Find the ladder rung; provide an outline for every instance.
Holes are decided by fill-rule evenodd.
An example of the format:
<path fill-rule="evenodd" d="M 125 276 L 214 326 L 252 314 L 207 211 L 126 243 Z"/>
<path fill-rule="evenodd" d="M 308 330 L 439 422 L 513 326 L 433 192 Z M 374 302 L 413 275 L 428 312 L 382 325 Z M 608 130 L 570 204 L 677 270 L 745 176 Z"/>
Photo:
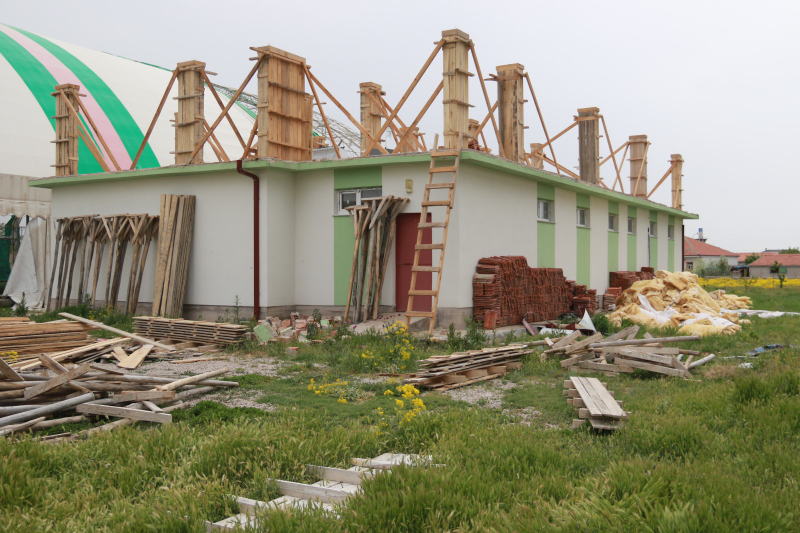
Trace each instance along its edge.
<path fill-rule="evenodd" d="M 408 311 L 404 314 L 408 317 L 426 317 L 433 318 L 434 314 L 433 312 L 419 311 Z"/>
<path fill-rule="evenodd" d="M 454 166 L 445 166 L 441 167 L 434 167 L 429 169 L 429 172 L 432 173 L 454 172 L 458 169 Z"/>
<path fill-rule="evenodd" d="M 451 157 L 458 156 L 460 152 L 458 151 L 447 150 L 443 150 L 441 151 L 437 151 L 431 152 L 432 157 Z"/>
<path fill-rule="evenodd" d="M 429 266 L 412 266 L 412 272 L 439 272 L 439 267 Z"/>
<path fill-rule="evenodd" d="M 421 204 L 422 207 L 441 206 L 448 206 L 448 208 L 451 204 L 449 200 L 445 200 L 447 201 L 423 201 Z"/>
<path fill-rule="evenodd" d="M 442 183 L 432 183 L 426 184 L 426 188 L 429 189 L 433 189 L 454 188 L 455 183 L 449 182 L 444 182 Z"/>
<path fill-rule="evenodd" d="M 408 294 L 410 295 L 408 296 L 435 296 L 438 292 L 434 290 L 409 290 Z"/>
<path fill-rule="evenodd" d="M 415 250 L 426 250 L 443 249 L 444 245 L 440 243 L 438 244 L 421 244 L 415 245 Z"/>
<path fill-rule="evenodd" d="M 446 226 L 446 222 L 432 222 L 428 223 L 418 223 L 418 228 L 442 228 Z"/>

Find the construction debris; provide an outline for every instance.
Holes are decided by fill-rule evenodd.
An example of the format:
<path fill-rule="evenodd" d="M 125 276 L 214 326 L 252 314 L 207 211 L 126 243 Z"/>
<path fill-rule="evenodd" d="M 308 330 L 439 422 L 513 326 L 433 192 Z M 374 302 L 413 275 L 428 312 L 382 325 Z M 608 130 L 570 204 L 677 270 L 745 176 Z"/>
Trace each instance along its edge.
<path fill-rule="evenodd" d="M 435 356 L 419 361 L 420 370 L 416 373 L 409 375 L 403 379 L 404 383 L 431 389 L 444 391 L 500 377 L 506 374 L 508 370 L 514 370 L 522 367 L 521 357 L 534 351 L 528 347 L 539 345 L 544 345 L 547 341 L 537 341 L 529 344 L 514 344 L 502 347 L 455 353 L 449 355 Z"/>
<path fill-rule="evenodd" d="M 155 317 L 140 316 L 133 318 L 133 328 L 136 333 L 152 339 L 160 340 L 164 343 L 173 345 L 184 342 L 192 342 L 207 346 L 218 346 L 239 343 L 246 339 L 247 326 L 237 324 L 196 321 Z"/>
<path fill-rule="evenodd" d="M 258 527 L 257 511 L 278 510 L 289 511 L 318 506 L 326 511 L 335 512 L 335 505 L 361 493 L 361 484 L 363 480 L 370 479 L 397 466 L 430 466 L 432 462 L 431 458 L 410 454 L 398 454 L 386 453 L 371 459 L 352 459 L 353 467 L 346 469 L 313 465 L 305 465 L 309 474 L 317 477 L 321 480 L 311 484 L 279 480 L 273 480 L 281 494 L 279 498 L 266 502 L 240 497 L 235 498 L 240 510 L 238 514 L 214 523 L 205 521 L 207 531 L 220 531 L 247 530 Z"/>
<path fill-rule="evenodd" d="M 196 197 L 191 195 L 186 196 L 165 194 L 161 198 L 160 223 L 158 234 L 158 248 L 152 314 L 156 316 L 181 317 L 183 313 L 183 304 L 189 264 L 189 255 L 193 232 Z"/>
<path fill-rule="evenodd" d="M 0 357 L 13 362 L 34 359 L 41 353 L 47 353 L 60 352 L 82 347 L 92 343 L 94 339 L 87 334 L 91 327 L 76 322 L 60 321 L 37 323 L 31 322 L 27 318 L 12 321 L 4 320 L 0 322 Z"/>
<path fill-rule="evenodd" d="M 596 311 L 596 291 L 566 279 L 561 268 L 529 268 L 526 257 L 520 256 L 485 257 L 479 260 L 473 280 L 473 300 L 475 319 L 481 323 L 485 323 L 488 311 L 493 311 L 497 315 L 496 326 L 500 327 L 522 323 L 523 318 L 529 323 L 554 319 L 570 313 L 582 316 L 586 310 L 591 316 Z"/>
<path fill-rule="evenodd" d="M 685 272 L 672 273 L 665 271 L 658 271 L 654 279 L 634 282 L 632 286 L 624 291 L 616 301 L 617 309 L 607 316 L 618 328 L 624 319 L 628 319 L 636 323 L 653 327 L 677 327 L 681 333 L 703 335 L 723 333 L 732 334 L 742 330 L 738 323 L 738 314 L 733 310 L 751 307 L 750 298 L 724 294 L 724 291 L 715 291 L 712 295 L 703 290 L 696 275 Z"/>
<path fill-rule="evenodd" d="M 622 408 L 622 402 L 614 399 L 614 394 L 606 389 L 605 384 L 594 378 L 573 377 L 564 381 L 565 390 L 563 394 L 568 397 L 567 403 L 575 408 L 578 418 L 572 421 L 572 429 L 580 427 L 588 421 L 595 430 L 615 430 L 620 428 L 629 415 Z"/>

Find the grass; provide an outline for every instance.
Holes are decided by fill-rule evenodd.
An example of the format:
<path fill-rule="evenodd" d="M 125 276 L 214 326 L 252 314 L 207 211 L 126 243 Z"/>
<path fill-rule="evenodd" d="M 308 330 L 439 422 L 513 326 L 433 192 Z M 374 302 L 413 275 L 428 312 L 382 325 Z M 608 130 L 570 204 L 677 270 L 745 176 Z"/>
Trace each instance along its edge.
<path fill-rule="evenodd" d="M 800 344 L 800 318 L 755 319 L 736 336 L 711 336 L 685 347 L 715 352 L 718 361 L 694 370 L 690 381 L 640 373 L 602 378 L 632 414 L 624 428 L 609 435 L 567 428 L 573 416 L 561 392 L 565 373 L 556 360 L 541 362 L 536 354 L 524 361 L 523 368 L 504 379 L 517 385 L 501 392 L 501 409 L 474 407 L 437 392 L 421 395 L 428 411 L 407 424 L 376 432 L 376 408 L 390 410 L 395 398 L 382 395 L 388 386 L 362 379 L 374 374 L 375 360 L 360 356 L 368 351 L 384 366 L 402 362 L 388 352 L 394 345 L 375 335 L 360 335 L 321 344 L 303 344 L 294 359 L 278 344 L 252 350 L 251 357 L 275 356 L 285 362 L 277 377 L 250 375 L 236 377 L 240 393 L 278 408 L 272 412 L 203 402 L 189 409 L 175 411 L 173 425 L 157 427 L 140 424 L 72 443 L 46 445 L 24 438 L 17 442 L 0 440 L 0 507 L 4 531 L 204 531 L 202 520 L 218 520 L 238 512 L 229 494 L 264 500 L 278 496 L 268 477 L 310 483 L 304 464 L 347 467 L 352 457 L 372 457 L 389 451 L 432 454 L 443 467 L 403 468 L 365 483 L 363 496 L 349 501 L 337 520 L 318 513 L 265 513 L 260 531 L 658 531 L 792 531 L 800 528 L 800 349 L 783 349 L 752 358 L 753 369 L 740 368 L 737 356 L 762 344 Z M 755 308 L 789 310 L 800 300 L 800 288 L 786 287 L 777 296 L 772 289 L 751 289 Z M 317 382 L 347 381 L 353 400 L 339 404 L 336 395 L 317 395 L 307 389 L 312 377 Z M 426 341 L 414 341 L 413 355 L 405 360 L 407 367 L 428 354 L 448 351 Z M 514 423 L 513 413 L 520 408 L 539 411 L 529 427 Z"/>

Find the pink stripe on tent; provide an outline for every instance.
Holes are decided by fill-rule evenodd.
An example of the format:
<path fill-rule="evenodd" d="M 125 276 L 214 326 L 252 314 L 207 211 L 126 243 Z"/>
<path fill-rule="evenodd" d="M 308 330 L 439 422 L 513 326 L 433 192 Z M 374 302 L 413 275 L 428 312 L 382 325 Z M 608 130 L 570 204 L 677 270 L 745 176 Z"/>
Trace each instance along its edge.
<path fill-rule="evenodd" d="M 91 115 L 94 122 L 122 169 L 130 168 L 132 161 L 119 136 L 104 111 L 88 90 L 84 87 L 79 78 L 51 53 L 28 37 L 4 25 L 0 25 L 0 30 L 13 39 L 35 57 L 51 74 L 59 84 L 73 83 L 81 87 L 81 93 L 87 95 L 81 101 Z M 110 169 L 115 169 L 108 155 L 98 141 L 99 147 Z"/>

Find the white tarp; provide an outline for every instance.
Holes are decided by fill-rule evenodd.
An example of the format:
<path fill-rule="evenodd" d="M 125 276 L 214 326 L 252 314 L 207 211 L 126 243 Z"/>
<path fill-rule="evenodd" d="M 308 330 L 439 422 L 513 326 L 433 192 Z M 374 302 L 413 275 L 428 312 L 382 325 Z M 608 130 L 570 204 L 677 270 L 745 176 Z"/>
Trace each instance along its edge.
<path fill-rule="evenodd" d="M 43 308 L 46 300 L 46 273 L 49 262 L 49 248 L 47 244 L 47 235 L 48 221 L 41 218 L 35 218 L 29 222 L 26 233 L 23 237 L 3 295 L 9 296 L 14 302 L 19 303 L 24 296 L 27 308 Z"/>
<path fill-rule="evenodd" d="M 29 177 L 9 174 L 0 174 L 0 215 L 13 215 L 18 218 L 28 215 L 32 218 L 40 217 L 46 219 L 50 219 L 51 205 L 51 190 L 28 186 Z"/>

